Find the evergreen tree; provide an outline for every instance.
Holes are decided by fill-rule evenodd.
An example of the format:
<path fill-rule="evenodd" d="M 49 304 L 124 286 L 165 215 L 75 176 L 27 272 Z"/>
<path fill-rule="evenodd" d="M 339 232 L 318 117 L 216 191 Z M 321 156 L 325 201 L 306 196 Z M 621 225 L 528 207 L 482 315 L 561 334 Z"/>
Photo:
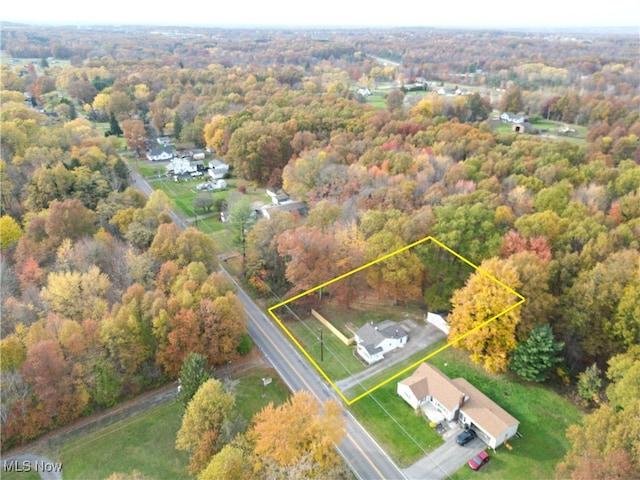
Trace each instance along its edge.
<path fill-rule="evenodd" d="M 173 123 L 174 137 L 179 140 L 182 130 L 183 126 L 183 122 L 179 114 L 177 112 L 174 114 Z"/>
<path fill-rule="evenodd" d="M 553 333 L 551 327 L 547 324 L 533 329 L 526 341 L 522 342 L 514 351 L 510 369 L 524 379 L 530 381 L 542 382 L 546 380 L 550 371 L 557 365 L 560 360 L 559 354 L 564 345 L 562 342 L 554 342 Z"/>
<path fill-rule="evenodd" d="M 206 369 L 207 365 L 207 361 L 205 357 L 197 353 L 190 352 L 184 360 L 182 368 L 179 373 L 179 377 L 180 387 L 177 399 L 185 408 L 198 390 L 210 377 Z"/>
<path fill-rule="evenodd" d="M 110 133 L 111 135 L 120 136 L 124 133 L 123 132 L 113 112 L 111 112 L 110 115 Z"/>

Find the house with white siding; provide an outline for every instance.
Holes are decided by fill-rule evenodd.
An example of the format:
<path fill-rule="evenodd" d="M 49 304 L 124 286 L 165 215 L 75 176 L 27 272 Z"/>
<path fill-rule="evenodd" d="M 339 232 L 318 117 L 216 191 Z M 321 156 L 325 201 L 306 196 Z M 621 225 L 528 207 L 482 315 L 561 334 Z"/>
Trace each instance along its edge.
<path fill-rule="evenodd" d="M 409 339 L 408 333 L 397 323 L 390 320 L 386 320 L 377 324 L 372 323 L 367 323 L 355 332 L 356 350 L 359 356 L 369 365 L 384 359 L 384 354 L 405 346 Z"/>
<path fill-rule="evenodd" d="M 423 362 L 412 375 L 397 384 L 397 394 L 415 409 L 420 408 L 428 402 L 436 408 L 446 421 L 456 421 L 473 429 L 481 439 L 493 450 L 517 434 L 519 422 L 512 416 L 465 379 L 461 378 L 451 379 L 435 367 Z"/>

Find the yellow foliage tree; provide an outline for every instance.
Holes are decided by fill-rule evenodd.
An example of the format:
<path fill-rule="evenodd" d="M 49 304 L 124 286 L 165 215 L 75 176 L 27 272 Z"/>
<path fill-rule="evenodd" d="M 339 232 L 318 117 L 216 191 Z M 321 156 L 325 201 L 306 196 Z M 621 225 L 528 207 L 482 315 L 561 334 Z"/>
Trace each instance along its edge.
<path fill-rule="evenodd" d="M 273 470 L 294 468 L 303 463 L 308 463 L 310 467 L 306 473 L 306 477 L 315 478 L 331 478 L 340 467 L 341 463 L 335 447 L 341 440 L 345 432 L 345 422 L 341 414 L 342 409 L 336 400 L 330 400 L 322 405 L 315 400 L 311 394 L 305 391 L 299 391 L 294 394 L 288 402 L 276 407 L 271 403 L 253 417 L 253 425 L 248 434 L 249 440 L 255 443 L 254 452 L 258 463 L 256 470 Z"/>
<path fill-rule="evenodd" d="M 510 289 L 518 289 L 521 285 L 517 270 L 511 261 L 495 257 L 482 262 L 480 270 L 470 276 L 464 287 L 454 292 L 452 300 L 452 311 L 447 320 L 450 326 L 449 341 L 465 336 L 455 345 L 471 352 L 471 358 L 475 363 L 482 364 L 485 369 L 490 372 L 506 371 L 512 351 L 517 347 L 516 334 L 516 327 L 521 318 L 520 306 L 489 322 L 497 314 L 518 303 L 519 299 Z M 509 288 L 499 284 L 495 279 L 497 279 Z"/>

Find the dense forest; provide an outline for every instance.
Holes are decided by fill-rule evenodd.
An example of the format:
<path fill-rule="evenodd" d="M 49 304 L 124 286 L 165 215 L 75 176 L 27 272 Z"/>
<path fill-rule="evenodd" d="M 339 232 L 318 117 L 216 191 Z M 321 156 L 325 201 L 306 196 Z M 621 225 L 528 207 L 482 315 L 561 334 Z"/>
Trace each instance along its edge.
<path fill-rule="evenodd" d="M 139 154 L 158 136 L 170 136 L 184 144 L 209 149 L 233 166 L 234 173 L 259 187 L 280 188 L 309 206 L 308 217 L 283 212 L 255 223 L 246 237 L 246 280 L 257 292 L 298 293 L 429 234 L 515 288 L 528 300 L 496 331 L 461 345 L 490 372 L 511 371 L 529 381 L 565 385 L 564 395 L 581 400 L 591 414 L 569 434 L 573 447 L 557 471 L 560 478 L 619 469 L 620 475 L 638 473 L 640 417 L 640 73 L 637 36 L 441 30 L 305 30 L 301 31 L 109 28 L 86 29 L 2 27 L 2 48 L 1 94 L 2 400 L 2 446 L 3 450 L 176 377 L 189 351 L 206 356 L 208 366 L 220 365 L 247 349 L 244 312 L 229 282 L 217 272 L 217 241 L 193 227 L 182 231 L 171 221 L 169 198 L 157 190 L 148 199 L 129 185 L 129 168 L 122 157 L 121 140 Z M 390 302 L 422 301 L 432 311 L 449 312 L 453 331 L 468 330 L 489 293 L 443 251 L 423 251 L 428 271 L 404 263 L 396 279 L 364 279 L 328 294 L 348 307 L 355 292 L 368 287 Z M 530 122 L 555 121 L 566 130 L 522 134 L 500 127 L 500 113 L 527 115 Z M 365 90 L 384 92 L 382 106 L 373 106 Z M 96 122 L 110 124 L 110 136 L 95 128 Z M 566 137 L 558 132 L 581 130 L 585 135 Z M 451 95 L 437 90 L 452 85 Z"/>

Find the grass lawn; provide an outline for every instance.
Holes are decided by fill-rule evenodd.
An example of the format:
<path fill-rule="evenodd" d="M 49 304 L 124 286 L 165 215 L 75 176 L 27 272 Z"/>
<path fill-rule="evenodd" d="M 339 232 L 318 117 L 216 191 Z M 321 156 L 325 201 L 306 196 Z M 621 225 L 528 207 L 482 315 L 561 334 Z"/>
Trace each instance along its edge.
<path fill-rule="evenodd" d="M 64 465 L 63 478 L 76 479 L 104 479 L 114 472 L 129 473 L 136 469 L 146 477 L 160 479 L 185 478 L 188 464 L 188 454 L 175 450 L 175 438 L 181 423 L 182 413 L 180 405 L 175 402 L 168 402 L 152 408 L 140 414 L 113 424 L 89 434 L 81 436 L 64 444 L 58 451 L 58 456 Z"/>
<path fill-rule="evenodd" d="M 299 320 L 290 320 L 285 323 L 286 326 L 302 346 L 331 379 L 334 381 L 347 377 L 367 368 L 358 360 L 354 356 L 354 347 L 345 345 L 337 337 L 333 335 L 314 318 L 310 316 Z M 323 359 L 321 362 L 320 339 L 319 328 L 322 328 L 323 334 Z M 279 309 L 277 314 L 283 313 L 284 309 Z"/>
<path fill-rule="evenodd" d="M 240 419 L 239 423 L 248 425 L 253 415 L 265 407 L 268 403 L 273 402 L 275 406 L 284 403 L 289 397 L 289 392 L 286 386 L 274 370 L 266 368 L 254 368 L 249 371 L 244 373 L 240 379 L 230 381 L 229 390 L 234 392 L 236 396 L 236 409 L 239 413 Z M 271 377 L 273 382 L 263 387 L 262 378 Z"/>
<path fill-rule="evenodd" d="M 553 478 L 555 466 L 563 457 L 570 446 L 564 435 L 567 427 L 580 421 L 583 413 L 553 391 L 543 386 L 529 384 L 507 374 L 496 375 L 488 374 L 468 360 L 466 353 L 449 347 L 429 360 L 451 378 L 464 377 L 487 395 L 521 422 L 519 430 L 523 438 L 514 438 L 509 443 L 513 448 L 512 452 L 502 446 L 496 453 L 490 452 L 492 461 L 479 472 L 474 472 L 465 466 L 453 475 L 454 479 L 487 478 L 513 479 L 528 478 Z M 417 420 L 411 408 L 396 395 L 397 381 L 393 381 L 349 407 L 356 416 L 389 454 L 402 467 L 409 466 L 439 445 L 439 437 L 434 439 L 435 434 L 424 419 Z"/>
<path fill-rule="evenodd" d="M 415 413 L 415 411 L 396 394 L 396 382 L 391 382 L 348 408 L 368 431 L 378 442 L 389 456 L 397 463 L 400 468 L 406 468 L 442 444 L 442 439 L 429 425 L 428 420 Z"/>

